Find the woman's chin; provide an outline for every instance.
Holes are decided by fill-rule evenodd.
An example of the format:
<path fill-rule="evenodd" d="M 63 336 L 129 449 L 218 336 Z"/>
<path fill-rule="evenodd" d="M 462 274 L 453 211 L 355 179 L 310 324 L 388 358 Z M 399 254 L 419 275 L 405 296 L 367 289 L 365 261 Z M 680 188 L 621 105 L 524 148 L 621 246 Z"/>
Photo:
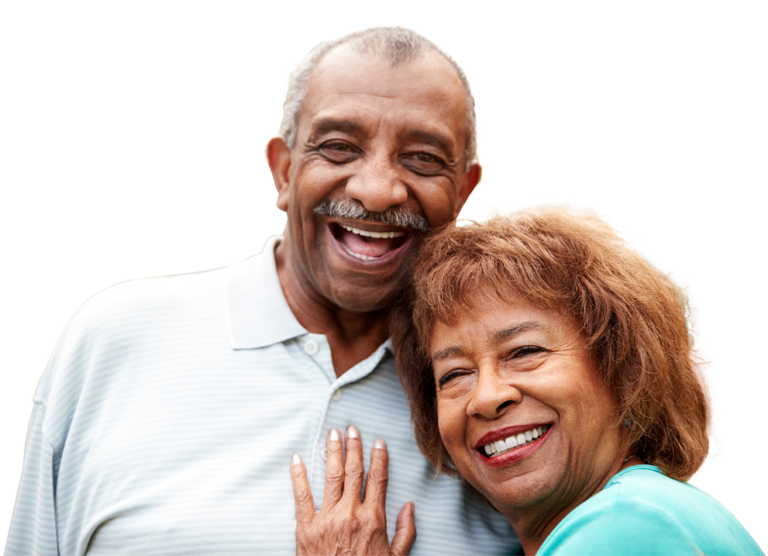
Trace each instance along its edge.
<path fill-rule="evenodd" d="M 507 516 L 523 509 L 529 508 L 547 499 L 556 493 L 560 480 L 556 477 L 557 473 L 552 465 L 527 471 L 520 470 L 520 474 L 479 474 L 474 470 L 459 470 L 463 476 L 469 478 L 469 483 L 488 500 L 498 511 Z"/>

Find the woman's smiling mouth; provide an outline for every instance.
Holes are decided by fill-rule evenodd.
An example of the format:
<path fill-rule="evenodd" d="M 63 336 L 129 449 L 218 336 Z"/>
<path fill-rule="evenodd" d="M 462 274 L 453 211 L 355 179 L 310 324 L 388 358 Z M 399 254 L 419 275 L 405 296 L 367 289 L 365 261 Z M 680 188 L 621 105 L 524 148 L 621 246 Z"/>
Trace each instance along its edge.
<path fill-rule="evenodd" d="M 503 467 L 521 460 L 534 452 L 546 441 L 551 425 L 546 424 L 523 427 L 512 427 L 494 431 L 483 436 L 475 447 L 480 456 L 481 460 L 490 467 Z"/>
<path fill-rule="evenodd" d="M 506 453 L 515 448 L 523 446 L 544 434 L 549 427 L 547 426 L 539 426 L 518 434 L 509 436 L 505 439 L 500 440 L 486 444 L 483 449 L 488 457 L 495 457 Z"/>

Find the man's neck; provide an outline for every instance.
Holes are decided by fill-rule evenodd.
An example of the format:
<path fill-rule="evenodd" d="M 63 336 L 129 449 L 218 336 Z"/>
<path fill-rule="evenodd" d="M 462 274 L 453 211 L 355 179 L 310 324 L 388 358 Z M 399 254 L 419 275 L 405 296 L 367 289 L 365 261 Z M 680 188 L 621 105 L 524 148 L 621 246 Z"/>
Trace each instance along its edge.
<path fill-rule="evenodd" d="M 387 327 L 388 308 L 367 312 L 347 311 L 336 306 L 320 294 L 306 278 L 287 248 L 285 240 L 276 247 L 275 254 L 277 273 L 282 290 L 289 307 L 300 324 L 309 332 L 325 335 L 329 343 L 335 372 L 338 377 L 371 355 L 388 338 Z"/>

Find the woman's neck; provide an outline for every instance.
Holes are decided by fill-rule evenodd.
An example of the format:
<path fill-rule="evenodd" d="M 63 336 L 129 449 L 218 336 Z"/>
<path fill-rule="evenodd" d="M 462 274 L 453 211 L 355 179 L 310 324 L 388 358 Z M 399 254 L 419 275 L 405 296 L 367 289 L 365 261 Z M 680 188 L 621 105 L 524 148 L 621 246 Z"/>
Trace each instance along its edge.
<path fill-rule="evenodd" d="M 619 460 L 611 467 L 610 471 L 599 480 L 586 485 L 575 492 L 566 489 L 556 496 L 525 508 L 503 509 L 502 513 L 507 517 L 518 535 L 520 541 L 526 556 L 531 556 L 535 555 L 548 536 L 567 515 L 581 504 L 602 490 L 610 479 L 618 472 L 629 467 L 644 463 L 638 456 L 630 455 L 623 460 Z"/>

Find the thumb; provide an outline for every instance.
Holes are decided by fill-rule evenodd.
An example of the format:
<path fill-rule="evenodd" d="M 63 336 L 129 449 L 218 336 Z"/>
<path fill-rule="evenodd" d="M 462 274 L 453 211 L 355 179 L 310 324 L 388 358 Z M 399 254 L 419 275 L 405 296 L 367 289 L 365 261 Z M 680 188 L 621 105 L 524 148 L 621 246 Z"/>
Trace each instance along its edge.
<path fill-rule="evenodd" d="M 416 537 L 416 530 L 414 514 L 415 510 L 415 506 L 413 502 L 407 502 L 400 511 L 396 521 L 396 531 L 390 549 L 391 556 L 408 556 Z"/>

